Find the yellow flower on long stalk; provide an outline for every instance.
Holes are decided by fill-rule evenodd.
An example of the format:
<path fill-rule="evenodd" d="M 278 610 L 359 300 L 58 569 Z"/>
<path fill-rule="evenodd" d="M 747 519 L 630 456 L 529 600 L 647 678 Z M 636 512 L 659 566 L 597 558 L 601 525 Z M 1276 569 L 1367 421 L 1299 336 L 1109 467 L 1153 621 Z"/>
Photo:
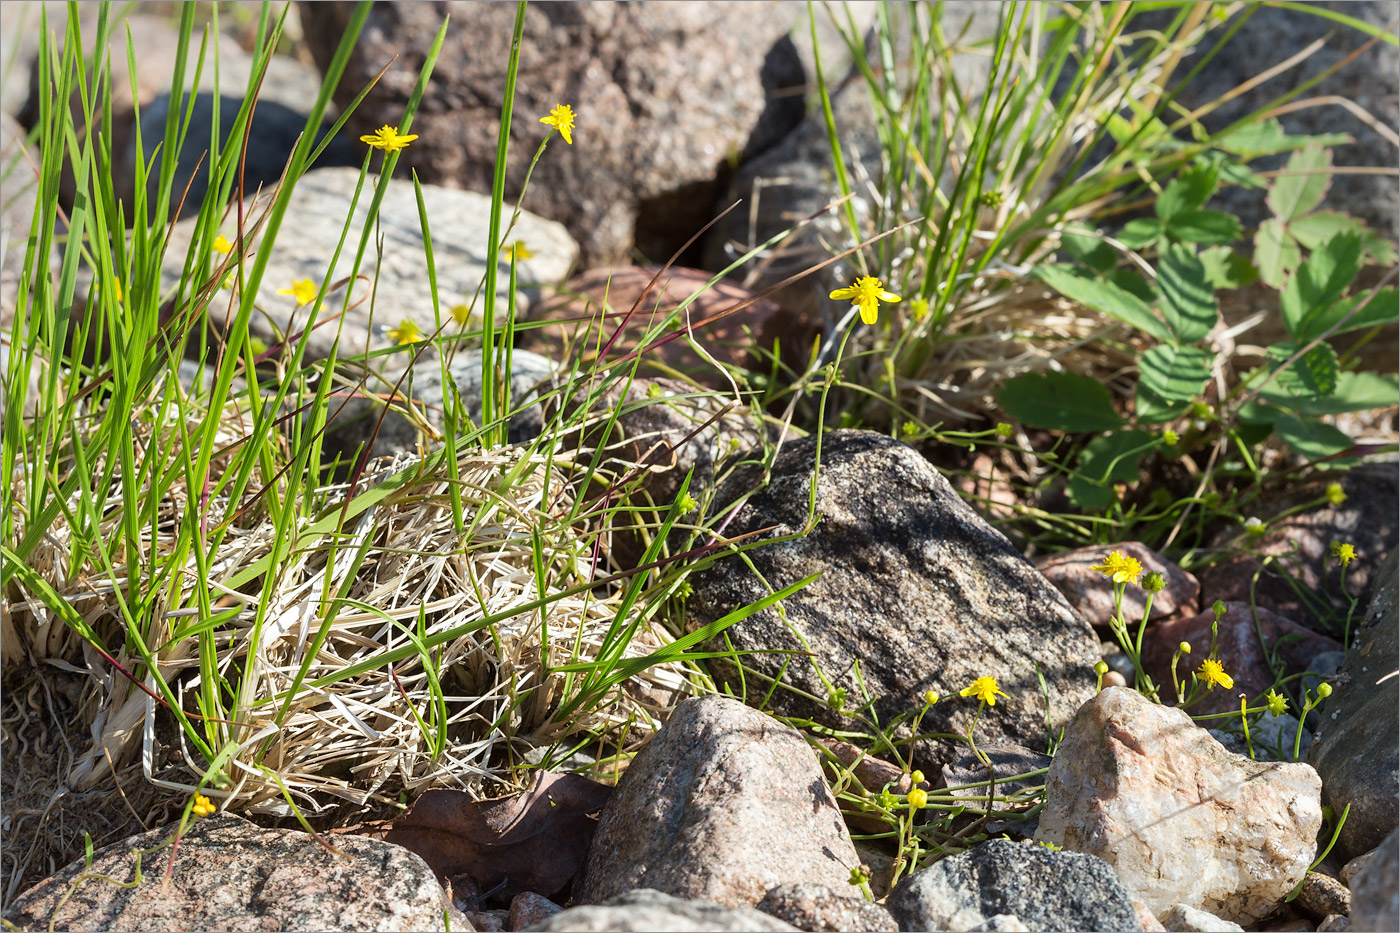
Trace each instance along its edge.
<path fill-rule="evenodd" d="M 417 134 L 401 134 L 392 126 L 385 124 L 373 134 L 360 136 L 360 140 L 371 147 L 387 152 L 395 152 L 407 147 L 409 143 L 419 138 Z"/>
<path fill-rule="evenodd" d="M 976 678 L 972 684 L 960 691 L 960 696 L 966 697 L 975 696 L 989 706 L 995 706 L 998 695 L 1008 698 L 1010 697 L 999 689 L 995 677 L 985 675 Z"/>
<path fill-rule="evenodd" d="M 1224 669 L 1222 664 L 1217 660 L 1208 658 L 1202 662 L 1197 672 L 1210 688 L 1218 685 L 1226 689 L 1233 689 L 1233 679 Z"/>
<path fill-rule="evenodd" d="M 292 287 L 278 290 L 278 294 L 292 295 L 300 306 L 309 304 L 314 300 L 319 290 L 317 285 L 311 279 L 298 279 L 293 281 Z"/>
<path fill-rule="evenodd" d="M 404 345 L 424 340 L 424 334 L 412 319 L 404 319 L 398 326 L 389 330 L 386 335 L 397 344 Z"/>
<path fill-rule="evenodd" d="M 881 281 L 873 276 L 864 276 L 856 279 L 851 286 L 832 291 L 829 296 L 833 300 L 850 300 L 851 304 L 858 307 L 862 322 L 868 325 L 876 324 L 880 302 L 894 303 L 902 300 L 900 296 L 885 290 Z"/>
<path fill-rule="evenodd" d="M 216 812 L 216 808 L 206 796 L 201 793 L 196 793 L 194 797 L 194 803 L 191 811 L 198 817 L 209 815 Z"/>
<path fill-rule="evenodd" d="M 546 117 L 541 118 L 539 122 L 553 127 L 558 130 L 566 144 L 572 145 L 572 133 L 576 116 L 569 104 L 559 104 L 554 107 Z"/>
<path fill-rule="evenodd" d="M 1136 559 L 1126 556 L 1119 551 L 1115 550 L 1106 557 L 1103 564 L 1091 567 L 1091 569 L 1111 578 L 1115 583 L 1136 583 L 1143 572 L 1142 564 Z"/>
<path fill-rule="evenodd" d="M 229 240 L 221 234 L 216 236 L 212 246 L 214 251 L 222 255 L 228 254 L 232 250 L 232 245 Z"/>

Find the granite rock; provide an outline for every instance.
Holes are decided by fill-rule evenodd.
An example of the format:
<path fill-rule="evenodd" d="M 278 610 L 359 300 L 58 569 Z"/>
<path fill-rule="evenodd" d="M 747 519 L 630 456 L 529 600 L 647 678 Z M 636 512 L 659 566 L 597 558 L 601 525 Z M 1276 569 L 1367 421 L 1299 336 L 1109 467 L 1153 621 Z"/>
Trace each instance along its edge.
<path fill-rule="evenodd" d="M 1388 931 L 1400 929 L 1400 885 L 1395 884 L 1400 871 L 1400 854 L 1397 850 L 1397 831 L 1393 830 L 1378 847 L 1376 856 L 1358 872 L 1351 886 L 1352 908 L 1349 928 L 1356 931 Z"/>
<path fill-rule="evenodd" d="M 732 906 L 675 897 L 652 889 L 637 889 L 613 897 L 601 905 L 572 907 L 524 929 L 544 933 L 706 933 L 729 933 L 740 930 L 762 933 L 792 933 L 798 929 L 776 918 L 747 906 Z"/>
<path fill-rule="evenodd" d="M 1183 613 L 1196 614 L 1200 587 L 1196 578 L 1143 544 L 1131 541 L 1052 554 L 1035 560 L 1036 567 L 1066 598 L 1074 609 L 1094 626 L 1107 626 L 1115 614 L 1113 581 L 1092 567 L 1101 564 L 1109 552 L 1118 551 L 1140 562 L 1145 572 L 1160 572 L 1166 580 L 1166 587 L 1154 595 L 1149 623 Z M 1147 592 L 1141 587 L 1130 586 L 1125 591 L 1122 603 L 1122 615 L 1134 631 L 1143 614 Z"/>
<path fill-rule="evenodd" d="M 1239 924 L 1218 917 L 1208 911 L 1182 904 L 1174 904 L 1158 917 L 1164 928 L 1171 933 L 1242 933 L 1243 929 Z"/>
<path fill-rule="evenodd" d="M 871 931 L 871 933 L 896 933 L 900 929 L 893 917 L 883 906 L 867 902 L 856 888 L 847 887 L 848 894 L 839 894 L 826 886 L 807 883 L 789 883 L 772 888 L 757 905 L 757 909 L 809 933 L 837 933 L 849 930 Z"/>
<path fill-rule="evenodd" d="M 1306 872 L 1314 855 L 1321 821 L 1320 780 L 1307 764 L 1255 762 L 1227 751 L 1180 710 L 1155 704 L 1132 689 L 1110 687 L 1084 705 L 1066 731 L 1047 778 L 1045 805 L 1035 839 L 1100 856 L 1111 864 L 1130 892 L 1158 913 L 1176 904 L 1207 910 L 1226 920 L 1246 924 L 1269 915 Z"/>

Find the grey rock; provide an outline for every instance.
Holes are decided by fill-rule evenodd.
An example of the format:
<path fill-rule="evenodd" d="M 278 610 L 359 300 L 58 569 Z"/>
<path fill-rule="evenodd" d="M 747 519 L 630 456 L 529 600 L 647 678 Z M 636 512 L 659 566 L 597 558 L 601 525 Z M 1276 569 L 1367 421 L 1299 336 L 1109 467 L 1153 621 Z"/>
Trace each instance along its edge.
<path fill-rule="evenodd" d="M 649 258 L 660 262 L 711 218 L 710 207 L 729 159 L 742 159 L 767 148 L 802 119 L 805 75 L 788 31 L 807 20 L 801 5 L 677 2 L 535 4 L 527 10 L 512 131 L 514 147 L 507 182 L 507 197 L 517 197 L 532 153 L 548 131 L 536 121 L 558 103 L 569 103 L 578 117 L 571 147 L 556 137 L 536 167 L 530 185 L 530 209 L 565 224 L 584 246 L 585 264 L 625 262 L 634 243 Z M 400 58 L 353 114 L 348 127 L 356 135 L 400 120 L 426 52 L 445 17 L 451 16 L 447 37 L 413 129 L 422 137 L 402 155 L 401 165 L 428 181 L 489 192 L 496 154 L 504 75 L 515 13 L 514 7 L 463 2 L 375 6 L 351 58 L 336 98 L 344 107 L 392 57 Z M 312 55 L 323 66 L 330 61 L 354 4 L 337 2 L 299 4 Z"/>
<path fill-rule="evenodd" d="M 1288 712 L 1278 716 L 1265 711 L 1254 721 L 1250 723 L 1248 740 L 1240 728 L 1238 719 L 1227 720 L 1228 729 L 1211 729 L 1209 734 L 1232 752 L 1248 756 L 1252 747 L 1255 759 L 1266 761 L 1296 761 L 1305 757 L 1312 743 L 1312 733 L 1305 728 L 1299 737 L 1298 720 Z M 1293 751 L 1296 738 L 1298 742 L 1299 756 L 1295 758 Z"/>
<path fill-rule="evenodd" d="M 837 933 L 850 930 L 873 931 L 877 933 L 895 933 L 900 929 L 892 915 L 882 906 L 868 902 L 852 888 L 847 888 L 852 894 L 839 894 L 822 885 L 806 883 L 791 883 L 773 887 L 755 908 L 809 933 Z"/>
<path fill-rule="evenodd" d="M 1348 803 L 1352 806 L 1337 843 L 1343 857 L 1357 856 L 1377 846 L 1400 822 L 1397 796 L 1400 792 L 1400 753 L 1397 749 L 1397 734 L 1400 730 L 1397 708 L 1400 703 L 1400 677 L 1395 676 L 1400 649 L 1397 640 L 1398 601 L 1397 564 L 1400 551 L 1392 551 L 1378 573 L 1379 584 L 1359 625 L 1333 692 L 1321 709 L 1321 723 L 1308 759 L 1322 776 L 1324 801 L 1339 814 Z"/>
<path fill-rule="evenodd" d="M 734 906 L 753 906 L 778 884 L 807 881 L 840 890 L 859 860 L 812 749 L 795 730 L 730 698 L 690 698 L 678 706 L 661 732 L 633 759 L 602 814 L 574 897 L 577 903 L 599 903 L 626 891 L 647 887 L 672 895 Z"/>
<path fill-rule="evenodd" d="M 332 399 L 328 405 L 327 452 L 352 456 L 361 444 L 369 444 L 369 459 L 414 451 L 426 437 L 416 424 L 397 410 L 406 403 L 395 403 L 379 425 L 384 399 L 395 390 L 395 381 L 373 374 L 362 393 L 344 400 Z M 515 413 L 508 422 L 508 443 L 522 443 L 540 434 L 543 424 L 538 390 L 556 373 L 556 363 L 528 351 L 514 350 L 511 359 L 510 411 Z M 441 361 L 435 356 L 426 356 L 413 365 L 402 382 L 397 384 L 398 397 L 412 400 L 413 407 L 432 430 L 423 446 L 430 450 L 440 445 L 446 418 L 446 406 Z M 477 349 L 457 351 L 448 364 L 448 372 L 472 425 L 480 428 L 482 412 L 482 351 Z"/>
<path fill-rule="evenodd" d="M 1039 845 L 991 839 L 969 852 L 945 858 L 903 880 L 890 895 L 886 905 L 904 930 L 977 930 L 998 914 L 1013 914 L 1032 930 L 1142 930 L 1128 893 L 1108 864 L 1095 856 L 1051 850 Z"/>
<path fill-rule="evenodd" d="M 520 930 L 532 925 L 540 923 L 561 912 L 563 908 L 547 898 L 533 892 L 521 892 L 512 899 L 508 914 L 507 929 Z"/>
<path fill-rule="evenodd" d="M 962 732 L 977 702 L 956 695 L 980 676 L 993 676 L 1007 695 L 982 717 L 982 738 L 996 730 L 1009 742 L 1034 746 L 1045 742 L 1046 709 L 1037 684 L 1037 664 L 1049 687 L 1051 720 L 1062 725 L 1094 691 L 1098 642 L 1090 628 L 1004 537 L 964 504 L 944 477 L 911 447 L 874 433 L 838 429 L 822 436 L 822 465 L 816 491 L 816 527 L 798 539 L 759 546 L 747 552 L 762 580 L 737 559 L 727 558 L 692 578 L 695 593 L 687 603 L 688 625 L 698 627 L 816 572 L 820 578 L 784 601 L 784 618 L 770 610 L 755 614 L 727 631 L 737 650 L 778 649 L 812 653 L 812 659 L 756 653 L 744 663 L 765 677 L 775 677 L 785 663 L 790 684 L 824 699 L 828 692 L 813 667 L 818 665 L 854 706 L 862 702 L 852 668 L 857 660 L 882 722 L 921 708 L 925 691 L 934 690 L 944 697 L 921 721 L 929 732 Z M 774 461 L 770 484 L 752 495 L 727 529 L 732 536 L 772 527 L 769 537 L 796 534 L 807 524 L 816 439 L 788 441 Z M 824 704 L 778 689 L 769 701 L 781 712 L 841 726 L 846 719 Z M 716 503 L 729 503 L 760 485 L 757 468 L 738 467 L 716 492 Z M 948 753 L 932 749 L 920 768 L 935 772 Z M 737 674 L 726 664 L 714 664 L 712 670 L 729 683 L 738 684 Z"/>
<path fill-rule="evenodd" d="M 1378 847 L 1377 854 L 1357 875 L 1352 885 L 1352 909 L 1349 928 L 1356 931 L 1388 931 L 1400 929 L 1400 886 L 1395 882 L 1400 872 L 1400 853 L 1397 849 L 1397 832 L 1393 830 Z"/>
<path fill-rule="evenodd" d="M 1022 746 L 979 743 L 978 748 L 986 757 L 997 780 L 993 789 L 995 797 L 1013 797 L 1034 787 L 1043 787 L 1046 779 L 1044 773 L 1037 777 L 1017 778 L 1022 774 L 1048 768 L 1053 763 L 1050 756 Z M 939 787 L 952 788 L 951 794 L 972 808 L 987 809 L 987 800 L 989 773 L 988 765 L 973 753 L 969 752 L 942 766 Z M 986 832 L 992 836 L 1006 834 L 1019 839 L 1031 838 L 1036 830 L 1037 818 L 1027 819 L 994 819 L 987 821 Z M 992 813 L 1003 813 L 1013 809 L 1026 810 L 1025 804 L 1017 807 L 1012 801 L 992 801 Z"/>
<path fill-rule="evenodd" d="M 1346 933 L 1350 928 L 1350 923 L 1349 918 L 1343 915 L 1329 915 L 1320 922 L 1317 927 L 1317 933 Z"/>
<path fill-rule="evenodd" d="M 798 928 L 750 907 L 728 906 L 704 901 L 679 898 L 651 889 L 638 889 L 611 898 L 603 905 L 573 907 L 524 929 L 546 933 L 647 933 L 652 930 L 658 933 L 730 933 L 734 931 L 760 931 L 764 933 L 790 933 Z"/>
<path fill-rule="evenodd" d="M 400 177 L 390 180 L 377 218 L 384 241 L 382 257 L 372 245 L 360 266 L 350 309 L 337 321 L 346 299 L 344 286 L 328 291 L 307 344 L 306 361 L 324 359 L 338 341 L 339 358 L 395 346 L 387 332 L 408 319 L 426 336 L 437 328 L 413 180 Z M 307 325 L 310 310 L 279 291 L 290 287 L 295 279 L 308 279 L 318 286 L 329 277 L 334 283 L 350 274 L 359 237 L 365 226 L 375 178 L 369 178 L 352 211 L 350 205 L 359 180 L 358 169 L 327 168 L 310 171 L 298 181 L 288 204 L 287 221 L 278 234 L 258 295 L 258 306 L 267 313 L 252 315 L 249 331 L 272 347 L 283 331 L 298 335 Z M 449 338 L 459 331 L 449 309 L 467 303 L 476 311 L 479 327 L 480 299 L 471 304 L 486 274 L 490 197 L 426 185 L 422 186 L 434 252 L 443 334 Z M 577 255 L 577 246 L 561 226 L 522 211 L 510 239 L 526 242 L 534 257 L 519 264 L 517 307 L 522 312 L 539 293 L 539 286 L 562 280 Z M 175 225 L 163 275 L 165 288 L 176 284 L 195 231 L 191 220 Z M 407 352 L 375 358 L 392 383 L 407 365 Z M 497 322 L 504 322 L 508 290 L 508 262 L 501 265 L 497 301 Z M 348 243 L 333 268 L 329 267 L 349 215 L 351 219 Z M 237 242 L 236 214 L 231 214 L 219 231 L 231 242 Z M 267 202 L 245 205 L 251 217 Z M 255 250 L 265 246 L 261 237 L 248 246 Z M 222 310 L 210 316 L 222 322 Z M 374 301 L 368 300 L 376 280 Z"/>
<path fill-rule="evenodd" d="M 1165 929 L 1174 933 L 1242 933 L 1243 927 L 1233 922 L 1225 920 L 1205 910 L 1182 904 L 1175 904 L 1158 917 Z"/>
<path fill-rule="evenodd" d="M 1350 859 L 1340 868 L 1339 877 L 1344 884 L 1351 886 L 1355 878 L 1360 872 L 1380 851 L 1379 847 L 1363 854 Z"/>
<path fill-rule="evenodd" d="M 73 886 L 79 875 L 97 873 L 124 883 L 133 880 L 137 864 L 133 849 L 148 850 L 171 838 L 174 825 L 134 836 L 96 851 L 90 869 L 80 859 L 22 894 L 10 906 L 5 918 L 21 927 L 100 931 L 123 930 L 427 930 L 442 929 L 446 915 L 455 929 L 464 929 L 465 918 L 451 906 L 431 870 L 419 856 L 391 843 L 350 835 L 335 837 L 336 855 L 301 831 L 260 828 L 242 818 L 220 813 L 196 821 L 180 840 L 168 884 L 160 879 L 171 855 L 168 847 L 143 861 L 144 883 L 125 887 L 95 879 Z"/>

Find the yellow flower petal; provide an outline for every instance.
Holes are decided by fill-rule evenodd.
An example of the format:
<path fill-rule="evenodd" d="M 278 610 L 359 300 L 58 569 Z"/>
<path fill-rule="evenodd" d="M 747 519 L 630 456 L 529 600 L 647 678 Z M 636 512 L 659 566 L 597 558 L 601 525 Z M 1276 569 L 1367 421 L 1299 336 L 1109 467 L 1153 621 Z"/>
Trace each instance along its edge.
<path fill-rule="evenodd" d="M 568 104 L 560 104 L 555 106 L 546 118 L 541 118 L 539 122 L 549 125 L 557 129 L 567 144 L 572 144 L 572 130 L 574 126 L 576 116 Z"/>

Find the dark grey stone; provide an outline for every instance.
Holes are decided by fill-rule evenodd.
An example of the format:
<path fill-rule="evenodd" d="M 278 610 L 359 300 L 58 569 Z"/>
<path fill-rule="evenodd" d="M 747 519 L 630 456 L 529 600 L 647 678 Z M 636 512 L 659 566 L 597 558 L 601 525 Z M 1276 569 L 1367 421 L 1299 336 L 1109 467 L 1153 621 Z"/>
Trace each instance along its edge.
<path fill-rule="evenodd" d="M 1396 829 L 1400 816 L 1397 796 L 1400 792 L 1400 752 L 1397 748 L 1397 734 L 1400 730 L 1400 677 L 1395 676 L 1400 649 L 1397 644 L 1398 599 L 1397 564 L 1400 552 L 1393 551 L 1378 572 L 1379 583 L 1331 694 L 1321 709 L 1321 723 L 1308 758 L 1322 779 L 1323 802 L 1340 814 L 1347 803 L 1352 806 L 1337 843 L 1343 857 L 1355 857 L 1373 848 Z"/>
<path fill-rule="evenodd" d="M 798 928 L 749 907 L 732 907 L 705 901 L 681 899 L 652 889 L 637 889 L 611 898 L 604 905 L 572 907 L 524 929 L 549 933 L 647 933 L 651 931 L 658 933 L 728 933 L 732 931 L 759 931 L 763 933 L 790 933 Z"/>
<path fill-rule="evenodd" d="M 1397 832 L 1392 830 L 1380 845 L 1375 855 L 1354 879 L 1351 888 L 1352 907 L 1350 929 L 1356 931 L 1387 931 L 1400 929 L 1400 887 L 1396 883 L 1400 870 L 1400 854 L 1397 850 Z"/>
<path fill-rule="evenodd" d="M 804 883 L 791 883 L 777 886 L 770 890 L 755 908 L 809 933 L 837 933 L 849 930 L 871 931 L 875 933 L 895 933 L 899 928 L 892 915 L 882 906 L 866 901 L 856 888 L 850 888 L 846 894 L 838 893 L 823 885 Z"/>
<path fill-rule="evenodd" d="M 765 678 L 775 678 L 786 662 L 786 682 L 818 697 L 815 702 L 782 688 L 772 693 L 775 710 L 840 726 L 847 720 L 827 705 L 827 690 L 813 666 L 819 666 L 855 707 L 863 702 L 852 668 L 857 661 L 881 722 L 919 710 L 929 689 L 943 697 L 923 718 L 923 731 L 961 733 L 978 702 L 957 694 L 980 676 L 994 676 L 1006 695 L 982 716 L 979 738 L 1000 734 L 1017 745 L 1042 746 L 1046 740 L 1046 706 L 1037 682 L 1037 666 L 1048 684 L 1050 718 L 1058 725 L 1068 722 L 1081 703 L 1093 696 L 1099 644 L 1091 629 L 1009 541 L 962 502 L 946 479 L 912 447 L 875 433 L 838 429 L 822 436 L 822 465 L 816 489 L 816 526 L 803 537 L 756 546 L 746 553 L 758 575 L 737 558 L 726 558 L 692 578 L 695 593 L 687 603 L 688 625 L 698 628 L 816 572 L 820 578 L 783 602 L 783 617 L 771 609 L 755 614 L 727 631 L 738 652 L 779 649 L 802 654 L 749 654 L 742 661 Z M 795 535 L 807 525 L 816 443 L 811 437 L 786 443 L 773 464 L 770 484 L 763 489 L 757 467 L 741 466 L 719 487 L 716 504 L 730 503 L 757 489 L 726 529 L 731 536 L 767 529 L 766 537 Z M 726 661 L 711 665 L 719 677 L 737 688 L 738 674 Z M 766 694 L 768 681 L 750 676 L 746 685 L 751 697 Z M 927 760 L 919 766 L 933 772 L 942 761 Z"/>
<path fill-rule="evenodd" d="M 886 905 L 904 930 L 971 930 L 998 914 L 1014 914 L 1032 931 L 1112 930 L 1141 931 L 1140 922 L 1130 903 L 1131 896 L 1108 864 L 1094 855 L 1051 850 L 1041 845 L 991 839 L 969 852 L 946 858 L 902 881 L 891 894 Z"/>

